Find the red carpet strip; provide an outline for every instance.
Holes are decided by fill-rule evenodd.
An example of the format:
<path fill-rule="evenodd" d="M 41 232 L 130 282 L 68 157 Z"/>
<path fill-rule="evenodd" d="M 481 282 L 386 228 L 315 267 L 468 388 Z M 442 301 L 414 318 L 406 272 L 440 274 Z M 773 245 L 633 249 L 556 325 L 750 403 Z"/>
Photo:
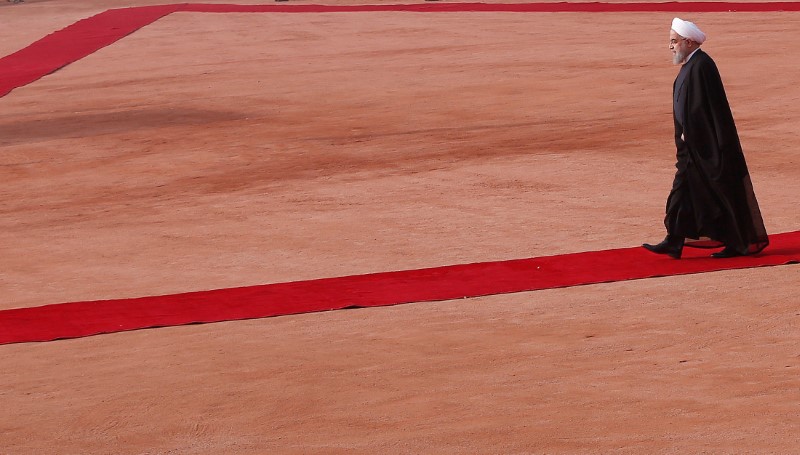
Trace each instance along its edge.
<path fill-rule="evenodd" d="M 707 257 L 707 252 L 687 250 L 686 259 L 677 261 L 651 254 L 640 248 L 600 251 L 518 260 L 449 266 L 427 269 L 392 272 L 130 299 L 69 303 L 0 311 L 0 344 L 52 340 L 155 327 L 255 318 L 356 307 L 366 307 L 451 299 L 662 276 L 795 263 L 800 259 L 800 231 L 771 236 L 772 245 L 760 256 L 715 261 Z M 173 12 L 369 12 L 386 11 L 431 12 L 707 12 L 740 11 L 755 12 L 800 10 L 800 2 L 745 3 L 701 2 L 673 3 L 539 3 L 517 4 L 450 3 L 395 5 L 227 5 L 183 4 L 110 10 L 74 24 L 48 36 L 15 53 L 0 59 L 0 97 L 88 55 Z"/>
<path fill-rule="evenodd" d="M 710 259 L 709 251 L 687 248 L 681 261 L 653 254 L 640 247 L 587 252 L 514 260 L 456 265 L 423 269 L 379 273 L 139 298 L 67 303 L 0 311 L 0 344 L 56 340 L 146 328 L 258 318 L 350 308 L 384 306 L 415 302 L 436 301 L 665 276 L 788 264 L 800 262 L 800 231 L 771 235 L 771 245 L 758 256 L 723 259 Z"/>
<path fill-rule="evenodd" d="M 800 2 L 726 2 L 606 3 L 592 2 L 582 3 L 562 2 L 556 3 L 488 4 L 478 3 L 426 3 L 383 5 L 243 5 L 211 4 L 178 4 L 127 8 L 109 10 L 78 22 L 51 34 L 23 49 L 0 59 L 0 97 L 5 96 L 14 89 L 30 83 L 88 55 L 173 12 L 253 12 L 276 13 L 365 12 L 574 12 L 743 12 L 800 11 Z"/>
<path fill-rule="evenodd" d="M 102 48 L 107 46 L 166 15 L 178 10 L 181 5 L 168 5 L 164 6 L 143 7 L 109 10 L 77 22 L 59 31 L 52 33 L 21 50 L 0 59 L 0 98 L 15 88 L 26 85 L 54 72 L 63 67 L 87 56 Z"/>

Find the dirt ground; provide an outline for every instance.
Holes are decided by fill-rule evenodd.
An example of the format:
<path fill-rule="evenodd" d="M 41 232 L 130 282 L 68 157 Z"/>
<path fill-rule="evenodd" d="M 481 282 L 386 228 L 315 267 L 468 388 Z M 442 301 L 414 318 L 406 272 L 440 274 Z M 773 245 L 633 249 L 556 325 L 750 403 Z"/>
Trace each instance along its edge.
<path fill-rule="evenodd" d="M 0 308 L 171 293 L 632 246 L 663 238 L 663 206 L 674 173 L 670 87 L 677 71 L 666 45 L 672 13 L 382 13 L 240 14 L 174 13 L 55 73 L 0 99 Z M 793 453 L 800 447 L 800 311 L 796 293 L 800 267 L 795 265 L 633 281 L 450 301 L 146 330 L 61 341 L 0 346 L 0 454 L 535 453 Z M 800 229 L 796 199 L 800 191 L 800 163 L 797 152 L 800 112 L 800 13 L 682 13 L 710 35 L 704 47 L 721 69 L 768 231 L 775 233 Z M 0 4 L 0 55 L 6 55 L 76 21 L 111 8 L 167 2 L 94 0 L 30 0 L 20 5 Z"/>

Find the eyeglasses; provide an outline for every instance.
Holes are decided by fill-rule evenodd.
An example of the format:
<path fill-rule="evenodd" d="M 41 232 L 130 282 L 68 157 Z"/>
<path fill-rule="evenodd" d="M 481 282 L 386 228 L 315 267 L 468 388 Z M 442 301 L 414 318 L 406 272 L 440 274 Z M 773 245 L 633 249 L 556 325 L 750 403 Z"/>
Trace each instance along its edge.
<path fill-rule="evenodd" d="M 686 38 L 680 38 L 678 39 L 670 39 L 670 45 L 674 45 L 678 43 L 680 41 L 684 41 L 688 39 Z"/>

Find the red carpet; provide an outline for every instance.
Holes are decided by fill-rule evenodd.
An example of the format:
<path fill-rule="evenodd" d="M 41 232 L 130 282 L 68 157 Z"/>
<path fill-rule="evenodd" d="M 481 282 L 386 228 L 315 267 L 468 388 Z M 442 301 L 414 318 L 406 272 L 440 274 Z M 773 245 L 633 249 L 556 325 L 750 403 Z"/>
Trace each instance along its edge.
<path fill-rule="evenodd" d="M 412 302 L 431 301 L 662 276 L 795 263 L 800 260 L 800 231 L 770 236 L 772 245 L 760 256 L 715 261 L 707 257 L 708 252 L 687 250 L 685 260 L 676 261 L 649 253 L 640 247 L 518 260 L 450 266 L 418 270 L 403 271 L 160 296 L 105 301 L 68 303 L 0 311 L 0 344 L 61 339 L 153 327 L 265 317 L 355 307 L 381 306 Z M 110 10 L 74 24 L 48 36 L 15 53 L 0 59 L 0 97 L 14 89 L 30 83 L 92 53 L 172 12 L 355 12 L 378 11 L 437 12 L 497 11 L 514 12 L 645 12 L 799 11 L 800 2 L 744 3 L 700 2 L 674 3 L 532 3 L 524 4 L 424 3 L 405 5 L 361 5 L 339 6 L 301 5 L 216 5 L 182 4 Z"/>
<path fill-rule="evenodd" d="M 386 5 L 232 5 L 220 4 L 181 4 L 113 9 L 75 23 L 40 40 L 21 50 L 0 59 L 0 98 L 14 89 L 30 83 L 88 55 L 173 12 L 262 12 L 285 13 L 334 12 L 510 12 L 726 12 L 732 11 L 749 12 L 800 11 L 800 2 L 767 2 L 763 3 L 735 2 L 600 3 L 596 2 L 580 3 L 562 3 L 491 4 L 475 3 L 425 3 Z"/>
<path fill-rule="evenodd" d="M 159 6 L 109 10 L 78 22 L 45 37 L 23 49 L 0 59 L 0 98 L 14 89 L 28 84 L 121 39 L 137 30 L 178 9 L 179 5 Z"/>
<path fill-rule="evenodd" d="M 685 249 L 685 259 L 676 260 L 650 253 L 640 247 L 515 260 L 458 265 L 416 270 L 390 272 L 159 296 L 103 301 L 68 303 L 0 311 L 0 344 L 54 340 L 146 328 L 256 318 L 357 307 L 385 306 L 413 302 L 433 301 L 664 276 L 787 264 L 800 262 L 800 231 L 770 236 L 771 244 L 761 255 L 718 260 L 708 257 L 709 250 Z"/>

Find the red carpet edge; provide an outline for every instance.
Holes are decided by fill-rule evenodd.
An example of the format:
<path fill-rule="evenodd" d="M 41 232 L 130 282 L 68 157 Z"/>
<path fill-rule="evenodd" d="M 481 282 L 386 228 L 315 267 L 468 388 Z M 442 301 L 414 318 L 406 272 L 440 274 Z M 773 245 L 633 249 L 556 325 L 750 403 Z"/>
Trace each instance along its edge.
<path fill-rule="evenodd" d="M 271 284 L 168 295 L 125 299 L 66 303 L 0 311 L 0 344 L 48 341 L 148 328 L 259 318 L 359 307 L 374 307 L 416 302 L 437 301 L 665 276 L 800 263 L 800 231 L 770 235 L 771 244 L 761 255 L 726 259 L 711 259 L 708 250 L 685 249 L 685 259 L 677 260 L 653 254 L 640 247 L 584 252 L 524 259 L 478 263 Z"/>
<path fill-rule="evenodd" d="M 637 3 L 561 2 L 555 3 L 487 4 L 481 3 L 428 3 L 377 5 L 238 5 L 216 4 L 178 4 L 112 9 L 80 21 L 49 35 L 18 51 L 0 59 L 0 98 L 6 95 L 14 89 L 29 84 L 109 45 L 145 26 L 173 12 L 248 12 L 281 13 L 344 12 L 563 12 L 759 12 L 800 11 L 800 2 L 693 2 Z"/>

